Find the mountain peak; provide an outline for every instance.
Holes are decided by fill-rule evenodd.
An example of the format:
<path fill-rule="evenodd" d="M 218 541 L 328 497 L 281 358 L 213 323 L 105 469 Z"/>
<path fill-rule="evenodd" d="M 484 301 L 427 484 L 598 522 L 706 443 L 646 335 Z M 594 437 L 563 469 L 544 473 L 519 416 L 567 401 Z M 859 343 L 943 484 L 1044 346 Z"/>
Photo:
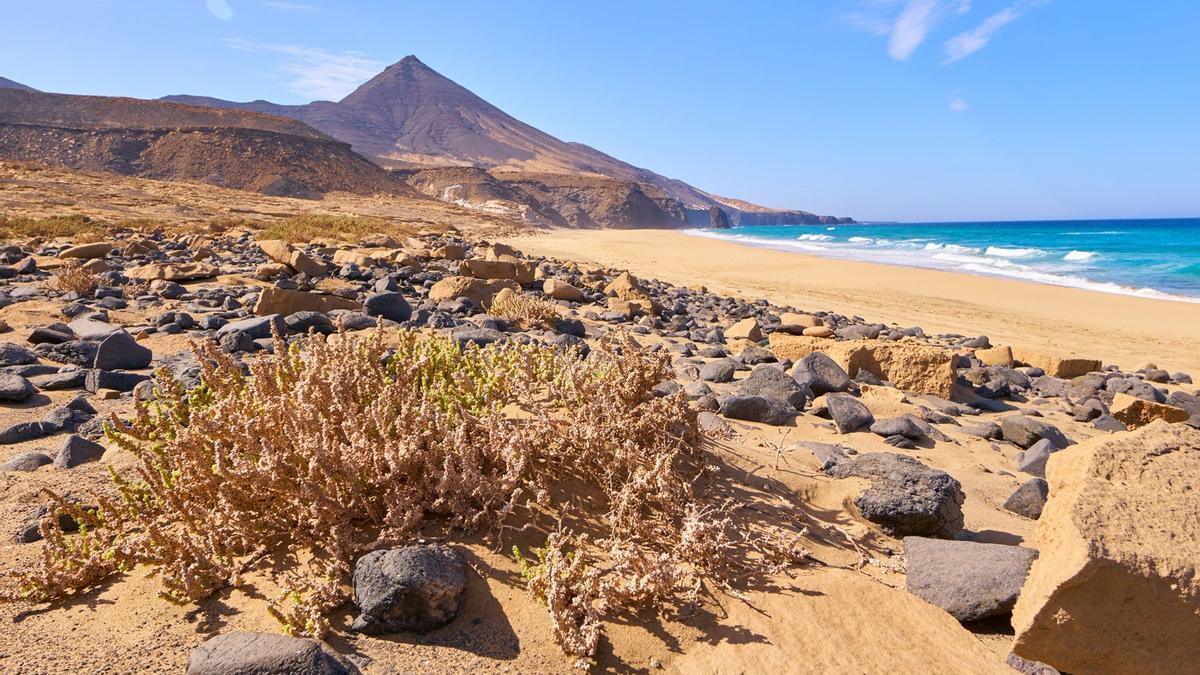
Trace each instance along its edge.
<path fill-rule="evenodd" d="M 4 88 L 13 89 L 36 92 L 38 90 L 23 84 L 4 77 L 0 77 L 0 88 Z M 412 58 L 415 60 L 415 57 L 409 57 Z"/>

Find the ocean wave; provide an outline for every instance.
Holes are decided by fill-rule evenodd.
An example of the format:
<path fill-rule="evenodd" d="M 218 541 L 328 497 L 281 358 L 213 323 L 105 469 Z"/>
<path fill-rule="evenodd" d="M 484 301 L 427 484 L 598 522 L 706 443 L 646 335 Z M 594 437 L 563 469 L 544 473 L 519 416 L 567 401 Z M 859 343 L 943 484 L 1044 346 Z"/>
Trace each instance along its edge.
<path fill-rule="evenodd" d="M 797 237 L 797 240 L 804 241 L 831 241 L 835 238 L 831 235 L 819 234 L 802 234 Z"/>
<path fill-rule="evenodd" d="M 847 242 L 856 243 L 872 243 L 876 240 L 868 237 L 850 237 Z"/>
<path fill-rule="evenodd" d="M 1093 259 L 1098 255 L 1096 252 L 1088 251 L 1073 250 L 1063 256 L 1063 260 L 1068 261 L 1085 261 Z"/>
<path fill-rule="evenodd" d="M 1007 258 L 1024 258 L 1040 256 L 1044 254 L 1043 250 L 1036 248 L 1011 248 L 995 246 L 988 246 L 984 252 L 986 255 Z"/>
<path fill-rule="evenodd" d="M 1062 232 L 1057 234 L 1061 235 L 1077 236 L 1096 235 L 1120 235 L 1131 234 L 1127 231 L 1108 230 L 1110 231 L 1084 231 Z"/>

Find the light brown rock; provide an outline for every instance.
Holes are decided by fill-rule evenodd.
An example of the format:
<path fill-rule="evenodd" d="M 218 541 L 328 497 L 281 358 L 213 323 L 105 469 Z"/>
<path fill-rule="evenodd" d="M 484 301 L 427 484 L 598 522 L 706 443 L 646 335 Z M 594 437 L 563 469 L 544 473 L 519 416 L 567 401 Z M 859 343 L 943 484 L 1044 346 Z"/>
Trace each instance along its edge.
<path fill-rule="evenodd" d="M 987 366 L 1002 366 L 1011 367 L 1013 363 L 1013 353 L 1011 347 L 1007 346 L 997 346 L 985 349 L 976 349 L 974 352 L 975 357 L 982 363 Z"/>
<path fill-rule="evenodd" d="M 813 327 L 806 328 L 802 331 L 802 335 L 810 337 L 823 338 L 830 338 L 834 336 L 834 331 L 831 327 L 825 326 L 815 326 Z"/>
<path fill-rule="evenodd" d="M 547 296 L 555 299 L 578 302 L 584 300 L 584 294 L 581 290 L 566 282 L 556 279 L 547 279 L 543 285 L 543 291 Z"/>
<path fill-rule="evenodd" d="M 824 352 L 843 367 L 852 378 L 862 368 L 893 384 L 900 390 L 949 398 L 954 394 L 955 372 L 953 366 L 955 355 L 946 349 L 902 341 L 856 340 L 837 341 L 808 336 L 797 336 L 776 332 L 770 335 L 770 349 L 778 358 L 796 361 L 816 351 Z"/>
<path fill-rule="evenodd" d="M 484 307 L 491 305 L 496 294 L 503 288 L 510 288 L 517 292 L 521 289 L 515 283 L 498 280 L 487 280 L 461 276 L 450 276 L 442 279 L 436 283 L 430 288 L 429 299 L 434 302 L 439 302 L 445 300 L 452 300 L 459 297 L 465 297 Z"/>
<path fill-rule="evenodd" d="M 1041 368 L 1047 375 L 1065 379 L 1069 379 L 1101 370 L 1103 365 L 1100 360 L 1074 356 L 1058 354 L 1022 347 L 1012 347 L 1014 360 L 1034 367 Z"/>
<path fill-rule="evenodd" d="M 112 268 L 105 260 L 98 258 L 94 258 L 80 265 L 81 268 L 89 272 L 96 274 L 102 273 L 111 270 Z"/>
<path fill-rule="evenodd" d="M 259 240 L 257 243 L 267 256 L 276 262 L 286 265 L 297 272 L 303 273 L 311 277 L 321 276 L 327 273 L 327 268 L 325 264 L 296 249 L 286 242 L 279 240 Z"/>
<path fill-rule="evenodd" d="M 780 325 L 778 330 L 790 334 L 804 334 L 805 329 L 825 326 L 821 318 L 812 315 L 786 312 L 780 315 Z"/>
<path fill-rule="evenodd" d="M 1169 423 L 1185 422 L 1189 419 L 1190 413 L 1183 409 L 1168 405 L 1141 399 L 1122 393 L 1116 393 L 1109 413 L 1115 418 L 1125 424 L 1131 431 L 1145 426 L 1156 420 L 1162 420 Z"/>
<path fill-rule="evenodd" d="M 83 244 L 69 247 L 58 254 L 58 258 L 65 258 L 89 259 L 105 257 L 113 248 L 113 244 L 106 242 L 97 242 L 93 243 Z"/>
<path fill-rule="evenodd" d="M 1041 550 L 1014 609 L 1012 624 L 1017 634 L 1013 652 L 1024 658 L 1044 662 L 1062 671 L 1078 673 L 1149 674 L 1194 672 L 1200 661 L 1200 503 L 1194 492 L 1200 481 L 1200 430 L 1158 421 L 1134 433 L 1098 438 L 1051 455 L 1046 469 L 1051 492 L 1037 525 L 1036 547 Z"/>
<path fill-rule="evenodd" d="M 332 259 L 336 265 L 341 265 L 354 264 L 363 267 L 371 267 L 377 264 L 378 261 L 376 257 L 366 252 L 360 250 L 346 249 L 339 249 L 334 252 Z"/>
<path fill-rule="evenodd" d="M 489 279 L 512 280 L 516 279 L 516 270 L 512 263 L 503 261 L 478 259 L 464 260 L 459 267 L 460 274 L 480 279 Z"/>
<path fill-rule="evenodd" d="M 137 279 L 149 280 L 185 281 L 215 277 L 220 273 L 220 269 L 215 265 L 207 262 L 191 262 L 193 263 L 149 264 L 133 268 L 126 271 L 126 276 Z"/>
<path fill-rule="evenodd" d="M 748 340 L 753 342 L 757 342 L 763 338 L 763 334 L 756 318 L 750 317 L 739 321 L 726 328 L 724 334 L 726 340 Z"/>
<path fill-rule="evenodd" d="M 273 263 L 265 263 L 258 266 L 255 271 L 254 276 L 259 279 L 272 279 L 280 275 L 289 275 L 293 272 L 290 267 L 284 264 L 272 262 Z"/>
<path fill-rule="evenodd" d="M 256 316 L 264 316 L 276 313 L 286 315 L 300 311 L 316 311 L 326 313 L 335 309 L 358 310 L 362 308 L 361 303 L 338 296 L 310 292 L 282 289 L 274 287 L 266 287 L 261 292 L 253 310 Z"/>
<path fill-rule="evenodd" d="M 430 253 L 431 257 L 447 260 L 464 260 L 466 257 L 466 248 L 460 245 L 450 244 L 433 249 Z"/>

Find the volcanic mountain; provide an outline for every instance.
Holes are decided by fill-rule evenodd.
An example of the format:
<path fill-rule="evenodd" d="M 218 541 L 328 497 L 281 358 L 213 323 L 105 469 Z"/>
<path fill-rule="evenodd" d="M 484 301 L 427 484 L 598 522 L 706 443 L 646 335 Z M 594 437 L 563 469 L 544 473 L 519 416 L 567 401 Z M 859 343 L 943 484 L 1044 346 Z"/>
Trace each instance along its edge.
<path fill-rule="evenodd" d="M 579 191 L 586 189 L 605 191 L 661 206 L 661 213 L 650 213 L 653 209 L 637 207 L 612 222 L 603 222 L 614 214 L 589 208 L 584 219 L 564 218 L 562 224 L 581 226 L 608 225 L 679 226 L 731 222 L 735 224 L 764 224 L 845 222 L 849 220 L 797 211 L 776 210 L 718 196 L 617 159 L 586 145 L 563 141 L 514 118 L 426 65 L 412 55 L 390 66 L 338 102 L 318 101 L 303 105 L 283 105 L 261 100 L 241 103 L 207 97 L 180 95 L 164 97 L 166 101 L 274 114 L 296 119 L 350 144 L 354 150 L 389 168 L 403 169 L 411 183 L 442 199 L 447 190 L 466 206 L 498 208 L 495 198 L 472 201 L 463 194 L 504 192 L 504 187 L 484 185 L 492 179 L 476 173 L 466 186 L 457 180 L 464 175 L 459 171 L 423 173 L 427 167 L 479 167 L 504 183 L 521 174 L 523 184 L 537 179 L 543 207 L 556 212 L 569 191 L 572 204 L 597 201 Z M 534 176 L 554 176 L 549 185 Z"/>
<path fill-rule="evenodd" d="M 0 77 L 0 89 L 12 89 L 28 91 L 37 91 L 36 89 L 4 77 Z"/>
<path fill-rule="evenodd" d="M 197 181 L 280 196 L 316 198 L 331 190 L 367 195 L 380 193 L 416 195 L 414 190 L 380 167 L 352 151 L 350 146 L 293 119 L 240 110 L 228 110 L 130 98 L 49 94 L 10 87 L 0 89 L 0 158 L 164 180 Z"/>

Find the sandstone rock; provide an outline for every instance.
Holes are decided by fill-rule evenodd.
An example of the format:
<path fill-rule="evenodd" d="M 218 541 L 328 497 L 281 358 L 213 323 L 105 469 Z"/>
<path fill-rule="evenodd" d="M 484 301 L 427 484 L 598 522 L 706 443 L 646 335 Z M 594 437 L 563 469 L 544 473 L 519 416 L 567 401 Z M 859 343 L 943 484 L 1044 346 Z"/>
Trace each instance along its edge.
<path fill-rule="evenodd" d="M 786 312 L 780 315 L 780 324 L 777 330 L 790 334 L 803 334 L 805 329 L 810 328 L 824 327 L 823 321 L 818 317 L 806 314 L 792 313 Z"/>
<path fill-rule="evenodd" d="M 279 276 L 289 275 L 294 271 L 286 264 L 272 262 L 259 265 L 254 272 L 254 278 L 265 280 L 275 278 Z"/>
<path fill-rule="evenodd" d="M 906 588 L 909 592 L 945 610 L 961 622 L 969 622 L 1009 614 L 1018 597 L 1031 565 L 1038 555 L 1037 551 L 1023 547 L 965 541 L 951 541 L 907 536 L 903 541 L 907 562 Z"/>
<path fill-rule="evenodd" d="M 372 267 L 378 264 L 378 259 L 374 256 L 362 250 L 346 249 L 338 249 L 333 254 L 332 258 L 334 265 L 343 266 L 349 264 L 353 264 L 362 267 Z"/>
<path fill-rule="evenodd" d="M 853 379 L 860 370 L 866 370 L 881 379 L 893 383 L 898 389 L 948 398 L 953 397 L 956 374 L 953 367 L 955 356 L 950 350 L 908 342 L 894 342 L 870 340 L 855 340 L 833 341 L 813 337 L 788 335 L 777 331 L 770 335 L 770 347 L 777 357 L 798 361 L 812 352 L 824 352 L 840 365 Z"/>
<path fill-rule="evenodd" d="M 303 252 L 295 249 L 289 243 L 279 240 L 261 240 L 256 242 L 266 255 L 277 263 L 283 264 L 296 271 L 312 277 L 322 276 L 328 272 L 326 265 Z"/>
<path fill-rule="evenodd" d="M 232 632 L 211 637 L 195 648 L 189 656 L 186 675 L 262 675 L 286 673 L 300 675 L 349 675 L 358 671 L 343 662 L 317 641 L 306 638 L 295 638 L 282 635 L 246 632 Z"/>
<path fill-rule="evenodd" d="M 834 336 L 834 331 L 831 327 L 824 326 L 805 328 L 802 333 L 803 336 L 818 338 L 830 338 Z"/>
<path fill-rule="evenodd" d="M 429 290 L 429 299 L 434 302 L 457 299 L 464 296 L 481 307 L 490 306 L 496 294 L 503 288 L 510 288 L 514 291 L 520 291 L 519 287 L 515 283 L 498 280 L 485 280 L 462 276 L 448 276 L 435 283 Z"/>
<path fill-rule="evenodd" d="M 894 536 L 901 537 L 912 535 L 951 537 L 963 528 L 963 516 L 961 506 L 965 498 L 958 481 L 942 471 L 929 468 L 912 458 L 892 453 L 868 453 L 835 464 L 826 471 L 829 475 L 840 478 L 852 476 L 871 479 L 871 486 L 853 501 L 866 519 L 877 524 Z"/>
<path fill-rule="evenodd" d="M 515 280 L 516 276 L 515 266 L 509 262 L 494 260 L 473 259 L 463 261 L 459 268 L 460 274 L 476 278 L 484 279 Z"/>
<path fill-rule="evenodd" d="M 637 303 L 644 312 L 657 315 L 662 311 L 659 304 L 651 298 L 638 279 L 627 272 L 623 272 L 611 282 L 604 287 L 605 294 L 622 301 Z M 613 305 L 610 301 L 610 310 Z"/>
<path fill-rule="evenodd" d="M 1013 353 L 1014 359 L 1029 366 L 1040 368 L 1049 376 L 1065 379 L 1069 379 L 1101 370 L 1103 366 L 1101 360 L 1055 354 L 1022 347 L 1013 347 Z"/>
<path fill-rule="evenodd" d="M 145 280 L 187 281 L 214 277 L 220 273 L 220 269 L 215 265 L 207 262 L 194 262 L 190 263 L 160 264 L 153 263 L 130 269 L 125 272 L 126 276 L 136 279 Z"/>
<path fill-rule="evenodd" d="M 431 257 L 447 260 L 464 260 L 466 257 L 466 250 L 464 246 L 453 244 L 447 244 L 434 249 L 430 253 Z"/>
<path fill-rule="evenodd" d="M 302 311 L 316 311 L 324 313 L 339 309 L 350 310 L 358 310 L 362 308 L 362 303 L 338 296 L 319 293 L 283 289 L 275 287 L 264 287 L 253 309 L 255 316 L 266 316 L 276 314 L 287 315 Z"/>
<path fill-rule="evenodd" d="M 113 248 L 112 244 L 107 242 L 96 242 L 72 246 L 58 253 L 59 258 L 67 258 L 86 259 L 101 258 L 107 255 Z"/>
<path fill-rule="evenodd" d="M 748 340 L 752 342 L 757 342 L 761 340 L 763 336 L 757 320 L 752 317 L 738 321 L 724 330 L 724 335 L 727 340 Z"/>
<path fill-rule="evenodd" d="M 996 346 L 996 347 L 977 349 L 974 352 L 976 358 L 985 365 L 990 366 L 1000 366 L 1011 367 L 1013 363 L 1013 353 L 1011 347 L 1005 346 Z"/>
<path fill-rule="evenodd" d="M 1156 420 L 1163 420 L 1170 423 L 1186 422 L 1191 414 L 1186 410 L 1166 404 L 1149 401 L 1122 393 L 1116 393 L 1113 402 L 1109 408 L 1111 416 L 1125 424 L 1129 430 L 1135 430 L 1147 425 Z"/>
<path fill-rule="evenodd" d="M 556 279 L 546 279 L 543 285 L 543 293 L 549 297 L 556 299 L 575 302 L 579 302 L 585 299 L 584 293 L 579 289 L 569 283 Z"/>
<path fill-rule="evenodd" d="M 1035 563 L 1012 615 L 1016 638 L 1014 652 L 1023 658 L 1042 661 L 1064 672 L 1085 673 L 1145 674 L 1193 672 L 1200 659 L 1200 535 L 1200 502 L 1193 493 L 1200 480 L 1200 430 L 1157 421 L 1133 433 L 1092 440 L 1053 455 L 1046 467 L 1051 494 L 1039 520 L 1036 539 L 1042 556 Z"/>
<path fill-rule="evenodd" d="M 353 577 L 354 600 L 360 612 L 351 625 L 351 630 L 369 634 L 385 634 L 406 631 L 424 633 L 449 623 L 456 616 L 465 586 L 465 565 L 460 554 L 449 547 L 434 544 L 373 551 L 360 558 L 355 565 Z"/>

